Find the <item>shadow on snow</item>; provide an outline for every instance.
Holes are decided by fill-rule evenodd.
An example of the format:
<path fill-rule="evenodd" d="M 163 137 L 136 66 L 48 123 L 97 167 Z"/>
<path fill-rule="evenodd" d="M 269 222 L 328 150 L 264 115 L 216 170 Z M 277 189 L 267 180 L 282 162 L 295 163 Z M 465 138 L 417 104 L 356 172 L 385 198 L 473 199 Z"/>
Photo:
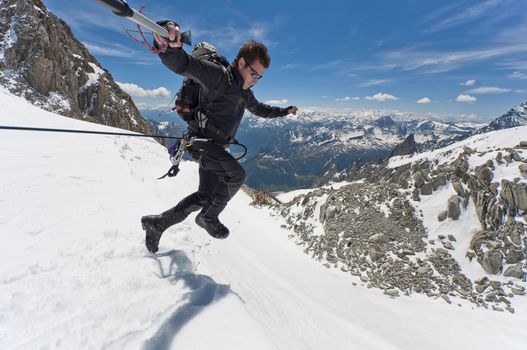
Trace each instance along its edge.
<path fill-rule="evenodd" d="M 228 295 L 231 291 L 229 285 L 218 284 L 211 277 L 194 273 L 194 267 L 191 261 L 183 251 L 179 250 L 171 250 L 151 257 L 159 264 L 160 272 L 159 278 L 168 279 L 173 285 L 181 281 L 191 290 L 185 296 L 187 302 L 172 313 L 155 334 L 149 339 L 145 341 L 143 349 L 148 350 L 160 350 L 169 349 L 174 338 L 181 329 L 194 317 L 207 306 Z M 170 261 L 167 272 L 163 265 L 162 260 L 159 258 L 169 257 Z"/>

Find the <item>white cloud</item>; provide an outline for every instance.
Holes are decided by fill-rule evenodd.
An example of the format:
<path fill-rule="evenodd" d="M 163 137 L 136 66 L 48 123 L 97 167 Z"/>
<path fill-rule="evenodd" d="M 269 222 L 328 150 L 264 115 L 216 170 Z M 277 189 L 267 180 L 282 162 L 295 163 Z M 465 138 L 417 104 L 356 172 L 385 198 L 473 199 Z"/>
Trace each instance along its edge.
<path fill-rule="evenodd" d="M 387 60 L 397 68 L 409 71 L 420 69 L 432 73 L 446 72 L 455 69 L 472 62 L 492 59 L 496 60 L 497 57 L 504 56 L 509 56 L 517 54 L 524 54 L 527 50 L 527 44 L 523 43 L 519 44 L 514 44 L 484 48 L 475 49 L 471 49 L 464 51 L 445 51 L 423 50 L 419 47 L 412 47 L 404 49 L 389 51 L 382 54 L 382 60 L 387 61 Z"/>
<path fill-rule="evenodd" d="M 474 97 L 475 96 L 461 94 L 457 96 L 456 101 L 461 102 L 474 102 L 478 100 Z"/>
<path fill-rule="evenodd" d="M 460 115 L 461 119 L 461 120 L 472 121 L 477 121 L 479 118 L 479 116 L 473 113 L 467 115 L 463 114 Z"/>
<path fill-rule="evenodd" d="M 520 79 L 524 80 L 527 79 L 527 74 L 524 73 L 519 71 L 516 71 L 507 76 L 509 77 L 508 78 L 516 79 Z"/>
<path fill-rule="evenodd" d="M 269 33 L 280 24 L 281 19 L 277 17 L 264 22 L 253 20 L 247 20 L 246 23 L 227 23 L 221 28 L 206 28 L 201 29 L 198 27 L 193 27 L 192 33 L 194 37 L 209 38 L 206 40 L 222 50 L 233 49 L 238 48 L 241 44 L 249 39 L 257 40 L 265 43 L 269 41 Z"/>
<path fill-rule="evenodd" d="M 301 67 L 305 66 L 304 64 L 294 63 L 289 63 L 284 66 L 284 68 L 289 69 L 301 68 Z"/>
<path fill-rule="evenodd" d="M 510 89 L 497 87 L 487 86 L 483 86 L 485 87 L 480 87 L 469 90 L 468 93 L 479 94 L 496 94 L 509 92 L 512 90 Z"/>
<path fill-rule="evenodd" d="M 133 57 L 135 53 L 130 50 L 129 48 L 125 48 L 121 45 L 116 45 L 112 47 L 101 46 L 85 42 L 83 43 L 92 55 L 96 55 L 116 57 L 120 57 L 129 58 Z"/>
<path fill-rule="evenodd" d="M 419 100 L 415 102 L 417 103 L 420 104 L 428 104 L 432 102 L 428 97 L 424 97 Z"/>
<path fill-rule="evenodd" d="M 501 0 L 488 0 L 483 2 L 467 8 L 462 11 L 444 19 L 434 25 L 425 32 L 429 32 L 428 33 L 442 30 L 464 24 L 470 22 L 488 14 L 497 6 L 504 2 Z"/>
<path fill-rule="evenodd" d="M 347 101 L 358 100 L 361 98 L 357 97 L 348 96 L 341 98 L 337 98 L 336 101 Z"/>
<path fill-rule="evenodd" d="M 266 104 L 273 105 L 284 105 L 288 103 L 288 100 L 286 99 L 280 99 L 278 100 L 271 100 L 265 101 Z"/>
<path fill-rule="evenodd" d="M 164 87 L 160 87 L 156 89 L 145 89 L 135 84 L 131 83 L 125 83 L 117 82 L 121 89 L 130 95 L 134 97 L 170 97 L 170 91 Z"/>
<path fill-rule="evenodd" d="M 373 100 L 381 102 L 388 101 L 398 100 L 398 98 L 392 95 L 383 93 L 378 93 L 372 96 L 366 96 L 366 99 L 369 100 Z"/>
<path fill-rule="evenodd" d="M 369 80 L 361 84 L 361 86 L 368 87 L 374 86 L 381 85 L 390 81 L 391 80 L 383 79 L 379 79 L 375 80 Z"/>
<path fill-rule="evenodd" d="M 477 80 L 468 80 L 463 83 L 460 83 L 460 85 L 465 86 L 471 86 L 475 85 L 476 81 Z"/>

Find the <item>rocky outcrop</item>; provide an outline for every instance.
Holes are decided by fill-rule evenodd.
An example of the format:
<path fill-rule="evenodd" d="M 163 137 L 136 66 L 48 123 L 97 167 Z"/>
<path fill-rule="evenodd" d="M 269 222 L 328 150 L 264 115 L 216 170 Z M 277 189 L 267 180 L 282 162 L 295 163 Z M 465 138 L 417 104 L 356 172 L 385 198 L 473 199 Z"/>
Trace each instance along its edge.
<path fill-rule="evenodd" d="M 409 134 L 403 142 L 395 147 L 391 153 L 390 156 L 391 157 L 395 156 L 410 155 L 414 154 L 416 150 L 416 145 L 414 137 L 414 134 Z"/>
<path fill-rule="evenodd" d="M 520 165 L 525 164 L 527 152 L 519 152 L 520 143 L 516 148 L 480 152 L 465 146 L 454 160 L 440 164 L 436 161 L 422 160 L 396 168 L 389 168 L 387 163 L 363 167 L 356 172 L 362 176 L 362 180 L 335 190 L 327 187 L 311 191 L 278 208 L 297 243 L 303 247 L 306 253 L 323 262 L 327 268 L 335 267 L 358 277 L 365 286 L 383 289 L 385 294 L 392 297 L 418 292 L 450 302 L 457 296 L 483 307 L 514 312 L 509 298 L 524 293 L 525 289 L 519 284 L 526 278 L 527 248 L 525 197 L 527 183 L 519 178 L 503 179 L 504 166 L 521 172 Z M 426 196 L 434 196 L 438 190 L 443 192 L 438 198 L 445 198 L 445 193 L 452 192 L 444 204 L 443 211 L 436 213 L 438 221 L 467 219 L 462 217 L 475 211 L 482 228 L 473 236 L 466 254 L 467 260 L 480 264 L 482 273 L 494 275 L 499 274 L 519 281 L 503 283 L 487 279 L 472 281 L 464 275 L 458 262 L 450 253 L 458 249 L 455 236 L 467 232 L 454 232 L 448 235 L 439 235 L 437 239 L 428 239 L 428 233 L 422 223 L 423 214 L 417 211 L 414 204 Z M 447 151 L 437 158 L 447 158 L 452 151 Z M 444 227 L 455 227 L 448 221 Z M 481 165 L 470 167 L 476 162 Z"/>
<path fill-rule="evenodd" d="M 18 95 L 45 109 L 67 116 L 97 123 L 150 134 L 152 130 L 150 126 L 140 115 L 130 96 L 123 92 L 115 82 L 109 72 L 105 71 L 82 43 L 76 40 L 67 24 L 48 11 L 41 0 L 1 0 L 0 17 L 0 82 Z"/>

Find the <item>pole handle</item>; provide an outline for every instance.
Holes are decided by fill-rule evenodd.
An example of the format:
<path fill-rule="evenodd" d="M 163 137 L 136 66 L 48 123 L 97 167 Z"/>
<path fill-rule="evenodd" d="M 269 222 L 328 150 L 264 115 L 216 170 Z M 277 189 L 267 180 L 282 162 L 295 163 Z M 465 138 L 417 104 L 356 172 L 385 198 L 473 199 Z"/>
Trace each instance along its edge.
<path fill-rule="evenodd" d="M 168 31 L 163 27 L 137 11 L 133 9 L 123 0 L 95 0 L 98 2 L 107 7 L 111 9 L 113 13 L 119 16 L 124 17 L 168 39 Z M 185 32 L 181 33 L 181 41 L 187 45 L 191 45 L 191 34 L 190 30 Z"/>

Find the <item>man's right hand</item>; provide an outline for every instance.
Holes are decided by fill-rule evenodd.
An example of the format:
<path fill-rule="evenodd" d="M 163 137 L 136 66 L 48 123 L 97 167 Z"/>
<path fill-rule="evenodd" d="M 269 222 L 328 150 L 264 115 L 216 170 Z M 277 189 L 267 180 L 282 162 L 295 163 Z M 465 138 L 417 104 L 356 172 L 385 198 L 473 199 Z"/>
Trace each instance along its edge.
<path fill-rule="evenodd" d="M 181 40 L 181 35 L 180 28 L 173 22 L 168 22 L 162 26 L 167 29 L 169 34 L 168 39 L 161 36 L 154 32 L 154 38 L 159 46 L 168 46 L 174 48 L 181 48 L 183 44 Z"/>

